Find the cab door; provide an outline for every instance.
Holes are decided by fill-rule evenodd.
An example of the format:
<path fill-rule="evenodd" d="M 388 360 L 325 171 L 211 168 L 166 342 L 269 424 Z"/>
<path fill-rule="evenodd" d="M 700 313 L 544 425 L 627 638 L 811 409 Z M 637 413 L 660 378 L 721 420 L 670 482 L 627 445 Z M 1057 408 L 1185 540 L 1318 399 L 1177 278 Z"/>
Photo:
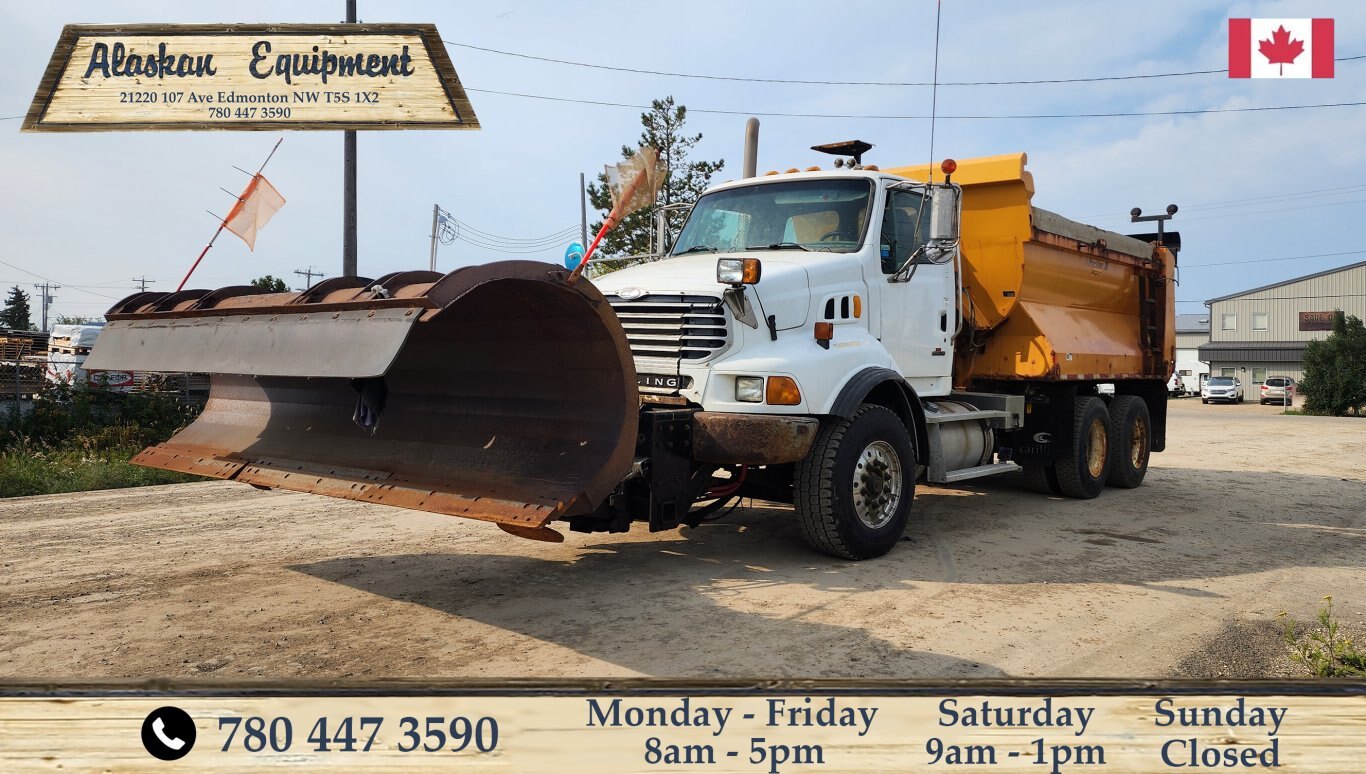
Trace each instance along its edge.
<path fill-rule="evenodd" d="M 956 322 L 954 262 L 932 263 L 927 260 L 924 248 L 930 233 L 930 201 L 917 188 L 893 187 L 888 190 L 880 224 L 880 276 L 873 279 L 881 288 L 880 338 L 901 372 L 921 395 L 945 395 L 951 390 L 952 343 Z"/>

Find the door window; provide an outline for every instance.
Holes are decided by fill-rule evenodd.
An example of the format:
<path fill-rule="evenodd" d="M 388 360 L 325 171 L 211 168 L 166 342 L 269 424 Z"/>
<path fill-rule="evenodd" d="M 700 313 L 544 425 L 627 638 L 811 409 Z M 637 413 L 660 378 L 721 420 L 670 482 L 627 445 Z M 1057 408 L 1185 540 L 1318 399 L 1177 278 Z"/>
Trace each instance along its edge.
<path fill-rule="evenodd" d="M 928 240 L 930 225 L 930 208 L 921 194 L 913 191 L 895 190 L 889 192 L 887 208 L 884 213 L 880 242 L 882 272 L 892 274 L 904 267 L 909 259 Z"/>

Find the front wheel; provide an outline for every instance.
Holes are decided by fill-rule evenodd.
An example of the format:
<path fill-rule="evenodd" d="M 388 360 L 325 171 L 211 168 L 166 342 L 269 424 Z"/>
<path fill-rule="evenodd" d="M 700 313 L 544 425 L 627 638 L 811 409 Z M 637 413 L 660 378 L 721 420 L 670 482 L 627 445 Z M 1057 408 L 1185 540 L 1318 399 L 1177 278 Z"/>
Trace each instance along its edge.
<path fill-rule="evenodd" d="M 814 549 L 840 558 L 860 560 L 882 556 L 892 549 L 905 531 L 913 499 L 916 464 L 911 436 L 899 417 L 885 407 L 864 404 L 850 418 L 826 421 L 806 458 L 797 464 L 794 476 L 794 506 L 803 536 Z"/>

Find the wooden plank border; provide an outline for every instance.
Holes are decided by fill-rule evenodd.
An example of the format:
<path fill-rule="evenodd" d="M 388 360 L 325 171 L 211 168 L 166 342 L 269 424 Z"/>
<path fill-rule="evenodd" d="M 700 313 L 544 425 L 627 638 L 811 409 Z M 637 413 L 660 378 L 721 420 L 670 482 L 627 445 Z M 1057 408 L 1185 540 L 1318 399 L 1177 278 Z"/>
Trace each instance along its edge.
<path fill-rule="evenodd" d="M 365 23 L 355 24 L 72 24 L 64 26 L 21 127 L 21 131 L 249 131 L 318 130 L 479 129 L 480 124 L 435 24 Z M 167 123 L 163 122 L 57 123 L 43 121 L 79 39 L 88 36 L 126 35 L 185 36 L 245 36 L 262 34 L 279 35 L 418 35 L 456 117 L 454 122 L 381 121 L 260 121 L 247 124 L 226 124 L 209 121 Z"/>
<path fill-rule="evenodd" d="M 757 696 L 780 695 L 861 696 L 1017 696 L 1021 697 L 1238 695 L 1245 696 L 1366 696 L 1366 679 L 1302 680 L 1268 679 L 1264 680 L 1002 679 L 923 680 L 913 679 L 681 679 L 655 678 L 605 679 L 563 679 L 516 678 L 512 679 L 272 680 L 119 679 L 91 681 L 41 680 L 0 682 L 0 698 L 62 697 L 236 697 L 459 696 Z"/>

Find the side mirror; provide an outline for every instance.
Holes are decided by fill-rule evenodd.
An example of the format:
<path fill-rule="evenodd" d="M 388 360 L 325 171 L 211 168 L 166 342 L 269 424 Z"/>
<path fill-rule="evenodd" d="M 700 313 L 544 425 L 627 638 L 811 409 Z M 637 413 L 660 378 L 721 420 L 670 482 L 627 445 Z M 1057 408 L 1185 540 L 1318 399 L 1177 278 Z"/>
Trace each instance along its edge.
<path fill-rule="evenodd" d="M 931 205 L 930 241 L 950 242 L 959 239 L 959 198 L 962 190 L 955 185 L 935 186 Z"/>

